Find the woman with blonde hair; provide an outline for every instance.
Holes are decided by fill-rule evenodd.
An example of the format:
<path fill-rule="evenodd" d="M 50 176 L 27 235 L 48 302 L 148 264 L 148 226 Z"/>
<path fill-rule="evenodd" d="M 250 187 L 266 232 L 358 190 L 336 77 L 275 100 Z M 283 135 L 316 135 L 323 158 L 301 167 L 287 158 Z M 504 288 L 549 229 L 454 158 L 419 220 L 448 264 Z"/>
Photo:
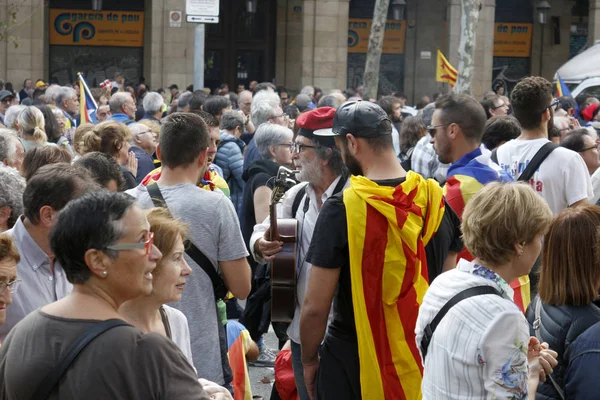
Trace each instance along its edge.
<path fill-rule="evenodd" d="M 82 155 L 94 151 L 98 151 L 106 154 L 114 158 L 121 167 L 125 183 L 124 190 L 132 189 L 137 186 L 135 176 L 137 172 L 137 160 L 133 152 L 129 152 L 130 146 L 131 133 L 129 129 L 126 125 L 113 121 L 105 121 L 95 126 L 89 131 L 83 134 L 79 147 Z"/>
<path fill-rule="evenodd" d="M 25 152 L 34 147 L 36 147 L 47 143 L 48 138 L 45 132 L 45 120 L 41 111 L 36 106 L 29 106 L 22 110 L 18 116 L 19 134 L 21 137 Z"/>
<path fill-rule="evenodd" d="M 422 356 L 424 368 L 422 384 L 423 399 L 472 399 L 495 398 L 534 399 L 537 386 L 556 365 L 556 353 L 548 349 L 548 345 L 530 337 L 527 321 L 513 300 L 513 292 L 509 282 L 529 273 L 542 248 L 542 238 L 552 221 L 552 213 L 545 201 L 528 185 L 515 183 L 508 184 L 495 182 L 483 187 L 466 205 L 461 226 L 465 246 L 475 258 L 472 262 L 461 259 L 456 268 L 437 277 L 424 296 L 416 326 L 416 342 Z"/>

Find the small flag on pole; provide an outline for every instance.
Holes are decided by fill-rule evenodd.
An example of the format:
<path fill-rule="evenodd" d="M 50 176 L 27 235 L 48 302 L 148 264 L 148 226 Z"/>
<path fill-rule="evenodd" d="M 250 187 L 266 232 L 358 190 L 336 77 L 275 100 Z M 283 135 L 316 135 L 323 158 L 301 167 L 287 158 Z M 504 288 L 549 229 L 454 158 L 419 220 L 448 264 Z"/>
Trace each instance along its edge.
<path fill-rule="evenodd" d="M 444 56 L 440 50 L 437 51 L 437 56 L 436 82 L 443 82 L 448 83 L 453 87 L 456 83 L 458 72 L 447 60 Z"/>
<path fill-rule="evenodd" d="M 80 123 L 97 123 L 96 112 L 98 107 L 81 73 L 78 73 L 78 76 L 80 84 Z"/>
<path fill-rule="evenodd" d="M 564 82 L 558 73 L 557 72 L 556 89 L 556 95 L 557 99 L 559 97 L 568 96 L 572 97 L 572 95 L 568 87 Z M 574 116 L 579 118 L 579 107 L 577 103 L 575 103 L 575 112 Z"/>

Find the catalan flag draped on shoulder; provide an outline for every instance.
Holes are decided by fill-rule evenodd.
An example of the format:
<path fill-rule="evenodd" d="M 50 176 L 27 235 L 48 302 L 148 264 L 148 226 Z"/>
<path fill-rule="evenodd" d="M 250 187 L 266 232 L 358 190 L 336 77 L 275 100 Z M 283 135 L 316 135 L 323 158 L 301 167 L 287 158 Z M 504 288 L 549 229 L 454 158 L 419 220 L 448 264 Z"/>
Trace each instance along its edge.
<path fill-rule="evenodd" d="M 468 153 L 456 162 L 448 169 L 446 183 L 444 187 L 444 194 L 447 204 L 451 206 L 461 220 L 465 205 L 484 185 L 494 181 L 509 182 L 513 181 L 512 177 L 491 160 L 491 151 L 480 148 Z M 514 291 L 514 301 L 524 313 L 530 301 L 530 284 L 528 276 L 524 276 L 510 283 Z M 475 258 L 464 247 L 457 257 L 471 261 Z"/>
<path fill-rule="evenodd" d="M 443 82 L 448 83 L 453 87 L 456 83 L 458 72 L 448 61 L 444 56 L 440 50 L 437 51 L 437 56 L 436 82 Z"/>
<path fill-rule="evenodd" d="M 343 199 L 347 211 L 352 295 L 359 352 L 362 399 L 421 399 L 422 367 L 414 333 L 418 310 L 429 283 L 425 247 L 437 230 L 443 218 L 444 206 L 442 190 L 435 181 L 425 179 L 413 172 L 408 172 L 405 182 L 395 188 L 378 185 L 364 177 L 350 177 L 350 187 L 345 190 Z"/>
<path fill-rule="evenodd" d="M 79 86 L 80 88 L 80 124 L 87 123 L 97 123 L 96 113 L 98 108 L 96 103 L 81 73 L 79 73 L 78 76 L 80 84 Z"/>

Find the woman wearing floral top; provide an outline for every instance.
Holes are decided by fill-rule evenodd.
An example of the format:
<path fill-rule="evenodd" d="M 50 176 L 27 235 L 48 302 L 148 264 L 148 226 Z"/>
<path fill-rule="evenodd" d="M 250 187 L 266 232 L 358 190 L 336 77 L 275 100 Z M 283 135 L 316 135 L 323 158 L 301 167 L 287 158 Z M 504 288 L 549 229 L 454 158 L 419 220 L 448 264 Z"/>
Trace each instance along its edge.
<path fill-rule="evenodd" d="M 462 228 L 465 246 L 476 257 L 471 263 L 461 258 L 456 269 L 440 275 L 432 284 L 423 299 L 416 326 L 417 344 L 420 348 L 425 328 L 451 298 L 468 288 L 479 286 L 492 286 L 499 294 L 487 294 L 470 297 L 453 306 L 441 321 L 431 339 L 424 362 L 424 373 L 422 385 L 423 399 L 534 399 L 537 382 L 545 379 L 545 372 L 550 373 L 556 362 L 556 354 L 534 338 L 530 338 L 527 321 L 513 301 L 513 291 L 508 283 L 529 273 L 541 250 L 543 234 L 547 231 L 553 214 L 542 198 L 527 185 L 493 183 L 486 186 L 471 199 L 464 210 Z"/>

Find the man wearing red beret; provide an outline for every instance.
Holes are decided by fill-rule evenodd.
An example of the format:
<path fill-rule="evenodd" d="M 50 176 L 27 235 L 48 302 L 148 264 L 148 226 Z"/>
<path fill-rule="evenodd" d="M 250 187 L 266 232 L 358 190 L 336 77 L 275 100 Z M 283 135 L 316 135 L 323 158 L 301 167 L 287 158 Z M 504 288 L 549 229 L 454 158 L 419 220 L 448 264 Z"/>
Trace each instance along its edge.
<path fill-rule="evenodd" d="M 288 190 L 281 203 L 277 205 L 277 215 L 281 218 L 294 218 L 298 220 L 299 231 L 298 253 L 296 257 L 297 285 L 296 289 L 297 299 L 295 314 L 287 332 L 291 340 L 292 360 L 296 384 L 300 400 L 309 400 L 304 381 L 303 369 L 301 359 L 300 334 L 299 330 L 301 309 L 306 291 L 309 276 L 312 265 L 306 262 L 306 256 L 312 237 L 314 227 L 322 205 L 330 197 L 342 191 L 349 184 L 347 171 L 340 153 L 332 137 L 314 135 L 320 131 L 331 131 L 335 109 L 331 107 L 322 107 L 301 114 L 296 121 L 299 131 L 294 143 L 293 159 L 297 172 L 297 179 L 302 182 Z M 255 225 L 249 246 L 254 257 L 259 263 L 271 260 L 281 250 L 282 242 L 269 242 L 269 217 L 263 223 Z"/>

